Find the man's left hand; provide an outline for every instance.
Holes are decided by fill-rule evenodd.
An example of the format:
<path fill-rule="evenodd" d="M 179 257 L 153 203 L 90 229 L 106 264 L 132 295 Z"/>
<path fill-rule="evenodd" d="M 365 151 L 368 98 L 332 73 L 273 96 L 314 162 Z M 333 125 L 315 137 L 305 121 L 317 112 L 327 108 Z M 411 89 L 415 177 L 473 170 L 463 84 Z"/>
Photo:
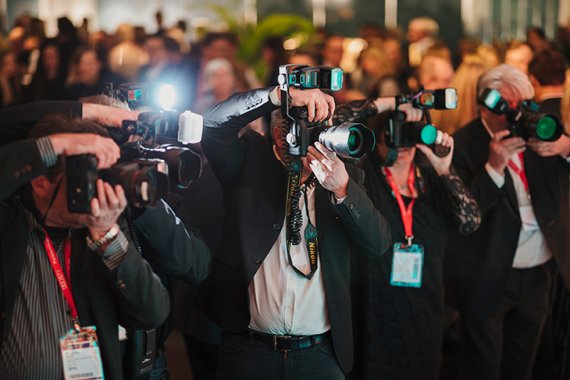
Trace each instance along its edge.
<path fill-rule="evenodd" d="M 314 147 L 309 147 L 307 157 L 310 166 L 320 184 L 327 190 L 333 192 L 338 199 L 346 198 L 347 193 L 349 177 L 344 164 L 338 157 L 335 152 L 329 150 L 317 141 Z"/>
<path fill-rule="evenodd" d="M 528 146 L 536 152 L 539 156 L 546 157 L 554 156 L 559 155 L 567 159 L 570 155 L 570 137 L 563 135 L 557 140 L 552 142 L 547 142 L 532 138 L 528 142 Z"/>
<path fill-rule="evenodd" d="M 91 213 L 87 218 L 86 226 L 88 227 L 92 239 L 97 240 L 108 232 L 115 224 L 125 208 L 127 204 L 125 193 L 122 187 L 118 185 L 113 188 L 110 184 L 98 179 L 96 184 L 97 188 L 97 197 L 92 200 L 91 205 Z"/>

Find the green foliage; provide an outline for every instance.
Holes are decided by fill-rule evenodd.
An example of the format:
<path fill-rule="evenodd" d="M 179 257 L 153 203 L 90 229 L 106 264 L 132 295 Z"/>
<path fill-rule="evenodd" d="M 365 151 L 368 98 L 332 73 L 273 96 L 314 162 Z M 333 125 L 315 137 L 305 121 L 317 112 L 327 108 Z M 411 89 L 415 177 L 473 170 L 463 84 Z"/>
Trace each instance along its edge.
<path fill-rule="evenodd" d="M 275 14 L 266 18 L 255 27 L 246 28 L 240 32 L 240 46 L 239 58 L 246 62 L 253 63 L 258 60 L 261 48 L 264 41 L 270 37 L 278 36 L 284 39 L 294 36 L 300 38 L 303 44 L 309 41 L 310 36 L 315 32 L 311 21 L 301 16 L 288 14 Z"/>
<path fill-rule="evenodd" d="M 229 8 L 218 5 L 209 5 L 208 7 L 217 14 L 222 21 L 228 26 L 228 31 L 234 32 L 239 37 L 240 43 L 238 54 L 238 58 L 243 62 L 253 66 L 259 78 L 263 78 L 266 70 L 260 58 L 261 49 L 264 42 L 267 38 L 278 36 L 284 39 L 294 37 L 300 41 L 302 46 L 307 43 L 314 32 L 314 27 L 309 19 L 297 15 L 287 14 L 275 14 L 271 15 L 260 22 L 256 26 L 248 25 L 244 25 L 237 19 L 236 15 L 229 11 Z M 237 6 L 232 9 L 240 8 Z"/>

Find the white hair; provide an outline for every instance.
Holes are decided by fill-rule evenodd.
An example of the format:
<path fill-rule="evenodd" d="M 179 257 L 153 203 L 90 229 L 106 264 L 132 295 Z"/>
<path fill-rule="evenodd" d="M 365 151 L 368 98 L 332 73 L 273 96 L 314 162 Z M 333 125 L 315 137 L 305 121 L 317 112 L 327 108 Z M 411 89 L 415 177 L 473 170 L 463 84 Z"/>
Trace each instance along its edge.
<path fill-rule="evenodd" d="M 481 95 L 486 88 L 499 90 L 506 87 L 510 89 L 521 99 L 530 99 L 534 97 L 534 90 L 528 76 L 520 70 L 508 64 L 502 64 L 485 72 L 480 78 L 478 82 L 477 89 L 478 95 Z"/>
<path fill-rule="evenodd" d="M 210 82 L 212 77 L 221 70 L 225 70 L 235 76 L 235 72 L 234 67 L 231 62 L 226 59 L 222 58 L 217 58 L 210 61 L 205 65 L 204 70 L 204 76 L 205 90 L 209 91 L 211 90 L 211 86 Z"/>

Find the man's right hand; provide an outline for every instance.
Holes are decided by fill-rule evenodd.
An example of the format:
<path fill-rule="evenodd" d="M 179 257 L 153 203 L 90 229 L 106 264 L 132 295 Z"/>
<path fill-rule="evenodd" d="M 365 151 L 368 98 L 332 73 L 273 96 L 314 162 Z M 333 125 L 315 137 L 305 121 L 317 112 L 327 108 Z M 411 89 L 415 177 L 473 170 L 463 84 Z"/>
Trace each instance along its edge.
<path fill-rule="evenodd" d="M 54 150 L 57 155 L 61 155 L 68 156 L 84 154 L 93 154 L 98 158 L 98 169 L 107 168 L 114 164 L 120 158 L 120 148 L 111 138 L 107 138 L 96 134 L 84 133 L 64 133 L 62 134 L 55 134 L 49 136 Z"/>
<path fill-rule="evenodd" d="M 328 95 L 317 89 L 301 90 L 294 88 L 290 88 L 291 104 L 293 106 L 306 106 L 308 110 L 308 120 L 311 122 L 321 122 L 327 120 L 334 114 L 335 106 L 334 98 L 332 96 Z"/>
<path fill-rule="evenodd" d="M 496 171 L 500 174 L 503 175 L 510 159 L 513 155 L 522 152 L 526 149 L 526 143 L 521 137 L 515 137 L 505 138 L 510 134 L 510 130 L 502 130 L 497 132 L 496 132 L 490 143 L 490 150 L 488 164 Z"/>

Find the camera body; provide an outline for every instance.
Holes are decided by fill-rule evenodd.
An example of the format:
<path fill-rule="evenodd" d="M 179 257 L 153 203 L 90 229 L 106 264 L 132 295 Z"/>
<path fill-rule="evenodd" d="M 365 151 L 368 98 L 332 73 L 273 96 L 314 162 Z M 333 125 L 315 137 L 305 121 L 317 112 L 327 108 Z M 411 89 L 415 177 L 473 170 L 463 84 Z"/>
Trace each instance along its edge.
<path fill-rule="evenodd" d="M 386 146 L 389 148 L 384 166 L 391 166 L 397 160 L 397 148 L 413 147 L 417 144 L 423 144 L 431 147 L 438 156 L 443 157 L 449 154 L 449 149 L 439 145 L 444 134 L 432 124 L 429 109 L 446 110 L 457 108 L 457 91 L 453 88 L 448 88 L 433 90 L 425 90 L 421 87 L 418 92 L 408 95 L 398 95 L 395 99 L 396 105 L 395 110 L 389 116 L 387 126 L 384 130 L 384 139 Z M 415 108 L 423 110 L 424 116 L 424 120 L 419 122 L 406 122 L 406 115 L 403 111 L 399 110 L 400 105 L 407 103 L 411 104 Z"/>
<path fill-rule="evenodd" d="M 146 160 L 140 159 L 118 163 L 107 169 L 97 170 L 97 159 L 92 153 L 66 157 L 67 191 L 68 208 L 70 212 L 79 213 L 89 213 L 91 201 L 97 195 L 96 180 L 100 179 L 112 185 L 122 185 L 128 202 L 138 207 L 154 206 L 159 199 L 168 193 L 168 177 L 166 163 L 161 160 Z"/>
<path fill-rule="evenodd" d="M 505 99 L 503 99 L 499 91 L 495 89 L 486 88 L 478 98 L 478 102 L 492 112 L 498 115 L 505 115 L 508 123 L 511 136 L 517 136 L 527 140 L 531 138 L 536 138 L 543 141 L 557 141 L 563 133 L 563 126 L 557 116 L 551 114 L 541 113 L 539 105 L 531 100 L 526 100 L 519 102 L 515 108 L 511 108 Z"/>
<path fill-rule="evenodd" d="M 66 157 L 68 208 L 70 212 L 89 213 L 91 199 L 96 196 L 96 180 L 100 178 L 109 183 L 121 185 L 125 191 L 128 202 L 138 207 L 154 206 L 157 200 L 167 195 L 170 186 L 187 188 L 193 180 L 201 176 L 201 157 L 188 148 L 179 144 L 194 143 L 201 141 L 203 119 L 190 111 L 181 112 L 169 110 L 141 112 L 136 121 L 124 120 L 121 128 L 107 128 L 109 135 L 121 147 L 121 156 L 119 162 L 108 169 L 97 170 L 97 158 L 92 154 Z M 148 93 L 144 84 L 136 83 L 128 83 L 119 86 L 119 90 L 113 90 L 112 85 L 107 85 L 106 94 L 121 100 L 126 100 L 132 107 L 145 105 L 148 100 Z"/>
<path fill-rule="evenodd" d="M 325 123 L 309 123 L 307 119 L 307 111 L 303 108 L 289 106 L 289 91 L 291 87 L 302 89 L 318 89 L 336 91 L 342 89 L 343 70 L 339 68 L 323 67 L 312 67 L 300 65 L 281 65 L 280 70 L 279 81 L 282 94 L 282 102 L 281 109 L 283 117 L 287 121 L 285 136 L 289 157 L 302 157 L 307 155 L 308 147 L 318 141 L 326 147 L 342 157 L 359 159 L 374 148 L 375 142 L 374 133 L 363 125 L 356 123 L 344 123 L 339 126 L 328 127 Z"/>

